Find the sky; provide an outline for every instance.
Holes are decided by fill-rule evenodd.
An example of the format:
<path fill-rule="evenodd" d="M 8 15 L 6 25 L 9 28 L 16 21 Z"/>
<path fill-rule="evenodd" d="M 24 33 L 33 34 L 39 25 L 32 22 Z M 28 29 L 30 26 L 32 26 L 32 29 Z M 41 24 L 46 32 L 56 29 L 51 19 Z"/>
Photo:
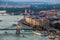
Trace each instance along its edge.
<path fill-rule="evenodd" d="M 8 0 L 10 1 L 21 2 L 43 2 L 55 4 L 60 4 L 60 0 Z"/>

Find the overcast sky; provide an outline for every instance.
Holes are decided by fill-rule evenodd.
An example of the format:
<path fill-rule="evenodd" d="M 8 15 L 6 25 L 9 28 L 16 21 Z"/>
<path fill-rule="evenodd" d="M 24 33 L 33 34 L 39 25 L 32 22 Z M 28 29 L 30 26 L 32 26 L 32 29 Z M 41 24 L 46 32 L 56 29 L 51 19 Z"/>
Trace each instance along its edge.
<path fill-rule="evenodd" d="M 8 0 L 10 1 L 21 2 L 44 2 L 51 3 L 55 4 L 56 3 L 60 4 L 60 0 Z"/>

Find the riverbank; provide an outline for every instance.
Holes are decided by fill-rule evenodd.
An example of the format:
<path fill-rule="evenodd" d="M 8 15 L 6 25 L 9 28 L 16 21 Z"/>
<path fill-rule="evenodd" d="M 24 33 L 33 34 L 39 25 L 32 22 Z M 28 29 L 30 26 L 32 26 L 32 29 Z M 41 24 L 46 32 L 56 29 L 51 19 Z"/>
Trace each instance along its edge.
<path fill-rule="evenodd" d="M 58 32 L 58 30 L 57 29 L 54 29 L 52 28 L 53 30 L 49 30 L 48 28 L 46 31 L 44 31 L 45 32 L 37 30 L 37 31 L 33 31 L 33 33 L 38 35 L 42 35 L 43 34 L 43 35 L 47 35 L 50 39 L 54 39 L 55 40 L 57 39 L 57 40 L 60 40 L 59 38 L 60 38 L 60 34 L 59 33 L 60 33 L 60 31 Z M 33 27 L 33 25 L 29 24 L 24 19 L 22 19 L 19 22 L 20 25 L 22 23 L 24 25 L 28 26 L 28 27 Z M 57 38 L 57 35 L 59 35 L 58 38 Z M 55 33 L 54 31 L 56 31 Z M 51 29 L 50 27 L 49 28 Z M 53 32 L 52 31 L 53 31 Z M 42 32 L 43 32 L 43 33 Z M 52 34 L 51 33 L 52 33 Z"/>

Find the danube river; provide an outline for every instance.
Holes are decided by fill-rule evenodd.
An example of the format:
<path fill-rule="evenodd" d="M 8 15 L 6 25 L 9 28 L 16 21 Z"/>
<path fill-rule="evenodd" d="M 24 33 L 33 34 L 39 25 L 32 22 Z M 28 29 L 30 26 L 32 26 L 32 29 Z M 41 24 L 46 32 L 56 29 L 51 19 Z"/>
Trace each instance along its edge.
<path fill-rule="evenodd" d="M 10 31 L 6 30 L 0 30 L 0 40 L 51 40 L 47 37 L 49 36 L 39 36 L 32 33 L 33 32 L 27 33 L 23 32 L 19 35 L 17 35 L 15 34 L 16 30 L 12 31 L 14 30 L 8 30 Z M 23 18 L 23 16 L 21 15 L 12 15 L 14 16 L 10 15 L 6 15 L 8 16 L 0 16 L 0 20 L 2 20 L 0 23 L 0 27 L 1 29 L 8 28 L 17 28 L 15 27 L 14 27 L 11 25 L 17 22 L 17 21 Z M 8 33 L 5 33 L 6 32 Z"/>

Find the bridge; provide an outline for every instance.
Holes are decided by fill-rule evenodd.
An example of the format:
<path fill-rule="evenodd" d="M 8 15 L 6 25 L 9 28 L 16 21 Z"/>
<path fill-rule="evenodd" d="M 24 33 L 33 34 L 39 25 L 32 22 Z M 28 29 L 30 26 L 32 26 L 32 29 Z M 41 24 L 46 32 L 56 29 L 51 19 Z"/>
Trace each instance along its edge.
<path fill-rule="evenodd" d="M 23 29 L 18 29 L 21 30 L 41 30 L 39 29 L 33 28 L 29 29 L 25 28 Z M 18 30 L 16 29 L 0 29 L 1 30 Z"/>
<path fill-rule="evenodd" d="M 39 29 L 32 28 L 30 29 L 25 28 L 23 29 L 18 28 L 20 29 L 15 28 L 17 29 L 0 29 L 1 31 L 6 30 L 12 30 L 10 31 L 15 30 L 16 30 L 16 34 L 19 35 L 21 30 L 26 30 L 24 31 L 30 30 L 28 31 L 33 30 L 31 31 L 36 30 L 41 30 Z"/>
<path fill-rule="evenodd" d="M 0 27 L 0 31 L 1 30 L 16 30 L 16 34 L 20 34 L 20 30 L 42 30 L 38 28 L 39 29 L 35 28 L 31 28 L 30 29 L 31 26 L 26 24 L 26 22 L 19 21 L 21 22 L 15 25 L 17 26 L 13 26 L 1 29 Z M 23 28 L 19 27 L 23 25 L 28 27 L 30 28 L 28 28 Z M 15 28 L 13 29 L 13 27 L 17 27 Z M 20 24 L 21 25 L 19 25 L 19 24 Z"/>

